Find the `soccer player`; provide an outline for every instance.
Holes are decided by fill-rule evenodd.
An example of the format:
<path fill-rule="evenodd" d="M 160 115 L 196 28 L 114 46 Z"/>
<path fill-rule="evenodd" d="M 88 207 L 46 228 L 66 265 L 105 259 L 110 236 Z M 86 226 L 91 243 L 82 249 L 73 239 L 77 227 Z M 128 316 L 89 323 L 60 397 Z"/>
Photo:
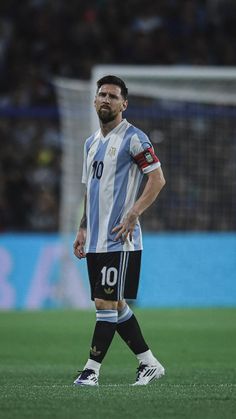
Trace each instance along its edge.
<path fill-rule="evenodd" d="M 84 212 L 74 244 L 74 254 L 80 259 L 86 257 L 91 291 L 91 298 L 95 302 L 96 312 L 96 322 L 92 339 L 89 358 L 83 369 L 73 383 L 77 385 L 97 386 L 98 382 L 100 367 L 116 331 L 136 356 L 139 363 L 136 379 L 134 385 L 144 385 L 164 375 L 164 368 L 152 353 L 143 336 L 137 320 L 134 314 L 124 299 L 135 299 L 137 295 L 139 280 L 142 246 L 142 236 L 139 220 L 139 216 L 154 202 L 165 182 L 158 158 L 147 135 L 121 117 L 128 105 L 128 90 L 123 80 L 115 76 L 109 75 L 98 80 L 96 94 L 94 103 L 100 124 L 100 129 L 85 141 L 83 172 L 82 181 L 86 186 Z M 137 195 L 143 175 L 147 175 L 147 180 L 144 190 L 137 200 Z"/>

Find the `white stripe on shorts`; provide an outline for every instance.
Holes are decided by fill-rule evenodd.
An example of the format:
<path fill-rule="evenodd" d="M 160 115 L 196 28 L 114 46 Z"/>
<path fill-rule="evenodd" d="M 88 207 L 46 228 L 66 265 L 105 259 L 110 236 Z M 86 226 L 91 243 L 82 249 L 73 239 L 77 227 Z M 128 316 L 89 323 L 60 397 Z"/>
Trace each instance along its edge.
<path fill-rule="evenodd" d="M 121 253 L 120 267 L 119 270 L 118 289 L 118 300 L 122 300 L 124 295 L 124 291 L 126 275 L 127 268 L 128 264 L 129 256 L 129 252 L 125 252 Z"/>

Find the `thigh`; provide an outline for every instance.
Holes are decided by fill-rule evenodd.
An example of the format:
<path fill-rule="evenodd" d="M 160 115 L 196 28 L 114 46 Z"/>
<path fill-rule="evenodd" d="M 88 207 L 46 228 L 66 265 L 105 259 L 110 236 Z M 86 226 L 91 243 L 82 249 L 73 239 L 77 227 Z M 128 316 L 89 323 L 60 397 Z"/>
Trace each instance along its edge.
<path fill-rule="evenodd" d="M 137 251 L 133 252 L 119 252 L 97 253 L 87 253 L 87 262 L 91 291 L 91 299 L 97 298 L 105 300 L 115 301 L 122 300 L 124 297 L 132 299 L 136 298 L 138 288 L 141 256 L 141 251 Z"/>
<path fill-rule="evenodd" d="M 123 286 L 122 294 L 123 298 L 128 299 L 134 300 L 138 297 L 137 296 L 139 285 L 140 275 L 141 263 L 142 251 L 141 250 L 139 251 L 126 252 L 129 253 L 128 257 L 127 268 L 125 274 L 125 280 Z"/>
<path fill-rule="evenodd" d="M 109 252 L 105 253 L 87 253 L 87 262 L 89 278 L 91 290 L 91 299 L 93 300 L 96 298 L 113 301 L 118 301 L 118 291 L 119 287 L 120 275 L 122 252 Z"/>

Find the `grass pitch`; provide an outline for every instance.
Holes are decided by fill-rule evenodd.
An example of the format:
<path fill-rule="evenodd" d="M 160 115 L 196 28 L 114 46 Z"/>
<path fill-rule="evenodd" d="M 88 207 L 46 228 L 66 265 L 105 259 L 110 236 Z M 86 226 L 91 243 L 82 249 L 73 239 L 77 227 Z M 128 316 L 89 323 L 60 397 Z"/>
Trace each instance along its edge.
<path fill-rule="evenodd" d="M 163 310 L 135 310 L 147 340 L 154 352 L 166 368 L 166 376 L 150 385 L 143 387 L 133 387 L 128 384 L 134 382 L 137 363 L 135 358 L 117 335 L 114 340 L 102 368 L 100 376 L 100 386 L 96 388 L 79 388 L 72 385 L 76 369 L 81 369 L 87 359 L 95 317 L 94 312 L 76 311 L 12 312 L 0 312 L 0 419 L 42 419 L 46 418 L 65 419 L 75 418 L 82 419 L 152 419 L 156 418 L 207 419 L 235 419 L 236 410 L 236 309 L 205 309 Z"/>

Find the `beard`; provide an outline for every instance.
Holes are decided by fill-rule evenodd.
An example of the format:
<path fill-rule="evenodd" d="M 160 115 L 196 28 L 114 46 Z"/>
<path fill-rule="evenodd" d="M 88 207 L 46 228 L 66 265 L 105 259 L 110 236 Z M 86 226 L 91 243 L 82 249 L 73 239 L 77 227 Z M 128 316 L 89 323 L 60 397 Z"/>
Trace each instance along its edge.
<path fill-rule="evenodd" d="M 98 116 L 102 123 L 106 123 L 110 122 L 114 120 L 116 116 L 111 110 L 107 108 L 108 109 L 99 109 L 97 112 Z"/>

